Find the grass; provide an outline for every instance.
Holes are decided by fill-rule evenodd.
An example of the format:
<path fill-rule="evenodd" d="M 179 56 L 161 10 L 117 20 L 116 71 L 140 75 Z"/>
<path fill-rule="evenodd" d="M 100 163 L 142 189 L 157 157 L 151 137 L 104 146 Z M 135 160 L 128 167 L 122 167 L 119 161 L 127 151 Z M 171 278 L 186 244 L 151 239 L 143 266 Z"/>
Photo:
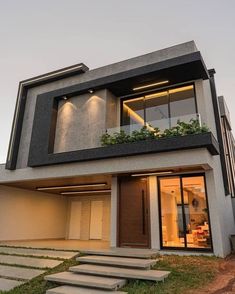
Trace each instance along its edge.
<path fill-rule="evenodd" d="M 45 294 L 47 290 L 53 288 L 57 286 L 57 284 L 50 282 L 45 281 L 44 278 L 47 275 L 59 272 L 65 271 L 69 269 L 69 267 L 77 265 L 78 263 L 75 258 L 73 258 L 63 262 L 62 264 L 54 268 L 49 270 L 44 274 L 37 277 L 24 284 L 9 291 L 0 291 L 0 294 L 4 293 L 11 294 Z"/>
<path fill-rule="evenodd" d="M 156 283 L 152 282 L 136 281 L 138 282 L 130 281 L 122 290 L 131 294 L 182 294 L 197 293 L 197 289 L 212 281 L 218 272 L 218 268 L 220 259 L 215 257 L 199 256 L 180 256 L 173 255 L 169 256 L 161 256 L 154 269 L 171 271 L 170 275 L 165 282 Z M 45 281 L 43 276 L 57 272 L 66 271 L 70 267 L 78 264 L 74 257 L 73 259 L 67 260 L 62 264 L 53 269 L 49 270 L 44 274 L 33 279 L 29 282 L 10 291 L 6 292 L 0 291 L 0 294 L 4 293 L 11 294 L 45 294 L 46 290 L 58 286 L 54 283 Z"/>
<path fill-rule="evenodd" d="M 163 282 L 156 283 L 140 281 L 134 282 L 129 282 L 126 287 L 122 289 L 130 294 L 187 294 L 191 291 L 190 293 L 197 293 L 196 289 L 200 288 L 204 286 L 214 279 L 218 271 L 218 267 L 220 259 L 215 257 L 199 256 L 180 256 L 173 255 L 169 256 L 165 256 L 161 257 L 154 269 L 171 271 L 171 273 L 167 279 Z"/>

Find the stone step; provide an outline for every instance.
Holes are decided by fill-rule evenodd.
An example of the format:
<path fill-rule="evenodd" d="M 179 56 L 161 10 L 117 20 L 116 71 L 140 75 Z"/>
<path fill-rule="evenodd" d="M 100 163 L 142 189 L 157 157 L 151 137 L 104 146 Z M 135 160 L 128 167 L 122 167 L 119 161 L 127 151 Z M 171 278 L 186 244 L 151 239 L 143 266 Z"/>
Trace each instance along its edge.
<path fill-rule="evenodd" d="M 114 291 L 100 290 L 86 288 L 70 286 L 61 286 L 56 288 L 48 290 L 46 293 L 47 294 L 127 294 L 127 292 Z"/>
<path fill-rule="evenodd" d="M 94 250 L 81 250 L 80 252 L 87 255 L 93 255 L 110 256 L 125 257 L 145 259 L 156 258 L 159 254 L 156 250 L 148 249 L 144 249 L 124 248 L 110 248 L 112 249 Z"/>
<path fill-rule="evenodd" d="M 92 256 L 86 256 L 78 257 L 77 260 L 81 263 L 97 264 L 102 265 L 107 265 L 125 267 L 137 268 L 146 269 L 150 269 L 150 267 L 156 264 L 156 260 L 148 259 L 128 258 L 124 257 L 102 256 L 90 255 Z"/>
<path fill-rule="evenodd" d="M 45 280 L 55 282 L 62 284 L 74 285 L 79 286 L 91 287 L 100 289 L 115 290 L 125 285 L 126 281 L 125 279 L 121 279 L 104 277 L 87 275 L 82 274 L 78 274 L 71 272 L 63 272 L 61 273 L 60 273 L 49 275 L 45 277 Z"/>
<path fill-rule="evenodd" d="M 76 266 L 70 268 L 69 270 L 75 273 L 102 276 L 107 276 L 120 278 L 135 279 L 147 280 L 158 281 L 162 281 L 166 278 L 167 278 L 170 273 L 171 272 L 166 271 L 154 270 L 148 270 L 132 269 L 116 267 L 105 266 L 101 266 L 88 264 L 84 264 Z"/>

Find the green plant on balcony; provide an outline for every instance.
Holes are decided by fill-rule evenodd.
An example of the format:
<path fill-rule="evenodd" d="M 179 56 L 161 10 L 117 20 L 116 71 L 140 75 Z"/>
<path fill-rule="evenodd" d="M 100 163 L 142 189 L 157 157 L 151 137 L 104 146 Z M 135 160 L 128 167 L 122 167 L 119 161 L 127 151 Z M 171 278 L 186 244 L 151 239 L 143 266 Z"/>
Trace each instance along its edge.
<path fill-rule="evenodd" d="M 150 125 L 144 126 L 139 130 L 134 130 L 131 134 L 127 134 L 124 130 L 120 130 L 120 132 L 115 132 L 112 136 L 107 132 L 101 136 L 101 145 L 104 146 L 127 143 L 136 142 L 146 140 L 154 140 L 164 138 L 168 138 L 176 136 L 183 136 L 193 134 L 197 134 L 209 132 L 209 128 L 205 125 L 201 125 L 197 119 L 191 119 L 189 123 L 183 122 L 179 120 L 177 121 L 177 125 L 168 129 L 165 129 L 162 133 L 158 128 L 154 128 Z"/>

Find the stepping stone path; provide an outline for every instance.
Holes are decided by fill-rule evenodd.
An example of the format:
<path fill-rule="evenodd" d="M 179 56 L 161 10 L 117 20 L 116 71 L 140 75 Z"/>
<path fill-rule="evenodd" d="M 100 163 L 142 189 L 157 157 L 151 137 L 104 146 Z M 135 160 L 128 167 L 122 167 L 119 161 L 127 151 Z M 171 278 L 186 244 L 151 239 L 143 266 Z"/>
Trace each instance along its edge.
<path fill-rule="evenodd" d="M 35 258 L 29 257 L 23 256 L 25 257 L 20 256 L 0 255 L 0 264 L 6 264 L 19 265 L 31 267 L 40 268 L 53 268 L 57 266 L 62 263 L 64 262 L 60 260 L 47 259 L 43 258 Z"/>
<path fill-rule="evenodd" d="M 63 251 L 52 250 L 36 249 L 27 248 L 9 247 L 1 247 L 0 245 L 0 255 L 1 253 L 8 254 L 14 254 L 26 256 L 34 256 L 47 257 L 54 258 L 69 259 L 79 254 L 75 252 Z"/>
<path fill-rule="evenodd" d="M 33 278 L 44 273 L 45 271 L 33 269 L 24 268 L 20 267 L 10 266 L 0 265 L 0 276 L 3 277 L 15 278 L 17 279 L 28 280 Z"/>
<path fill-rule="evenodd" d="M 22 284 L 24 283 L 22 282 L 21 282 L 13 280 L 8 279 L 0 278 L 0 287 L 1 291 L 8 291 L 16 287 L 21 285 Z"/>
<path fill-rule="evenodd" d="M 118 250 L 93 251 L 89 251 L 91 255 L 79 257 L 76 259 L 82 264 L 70 268 L 68 272 L 64 272 L 57 274 L 53 274 L 45 277 L 46 280 L 55 282 L 59 284 L 63 284 L 63 286 L 48 290 L 46 294 L 78 294 L 82 293 L 87 294 L 114 293 L 125 294 L 126 292 L 117 291 L 126 284 L 127 280 L 135 279 L 136 280 L 164 281 L 170 273 L 167 271 L 151 270 L 151 266 L 155 265 L 157 261 L 156 258 L 156 254 L 149 250 Z M 132 252 L 132 258 L 130 258 L 130 252 Z M 154 255 L 156 259 L 151 259 Z"/>
<path fill-rule="evenodd" d="M 0 291 L 7 291 L 21 285 L 31 279 L 45 273 L 45 268 L 53 268 L 57 266 L 63 262 L 63 261 L 78 255 L 78 252 L 60 251 L 54 250 L 32 249 L 28 248 L 6 247 L 0 247 Z"/>

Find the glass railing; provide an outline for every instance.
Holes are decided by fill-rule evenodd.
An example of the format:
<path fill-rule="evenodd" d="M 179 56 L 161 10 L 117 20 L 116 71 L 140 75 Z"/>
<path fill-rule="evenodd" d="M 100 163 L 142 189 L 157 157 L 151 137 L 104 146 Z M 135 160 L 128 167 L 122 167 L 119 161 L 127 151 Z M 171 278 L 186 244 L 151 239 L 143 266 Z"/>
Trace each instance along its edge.
<path fill-rule="evenodd" d="M 165 131 L 163 130 L 176 126 L 178 121 L 189 123 L 191 119 L 192 120 L 198 120 L 201 127 L 201 121 L 200 114 L 196 113 L 197 114 L 192 114 L 176 117 L 170 117 L 172 118 L 158 120 L 150 121 L 145 125 L 149 130 L 154 130 L 152 129 L 157 128 L 161 131 Z M 130 134 L 134 131 L 138 131 L 142 129 L 144 127 L 144 124 L 132 124 L 128 125 L 125 125 L 107 129 L 107 134 L 112 135 L 115 133 L 119 133 L 122 129 L 126 134 Z"/>

